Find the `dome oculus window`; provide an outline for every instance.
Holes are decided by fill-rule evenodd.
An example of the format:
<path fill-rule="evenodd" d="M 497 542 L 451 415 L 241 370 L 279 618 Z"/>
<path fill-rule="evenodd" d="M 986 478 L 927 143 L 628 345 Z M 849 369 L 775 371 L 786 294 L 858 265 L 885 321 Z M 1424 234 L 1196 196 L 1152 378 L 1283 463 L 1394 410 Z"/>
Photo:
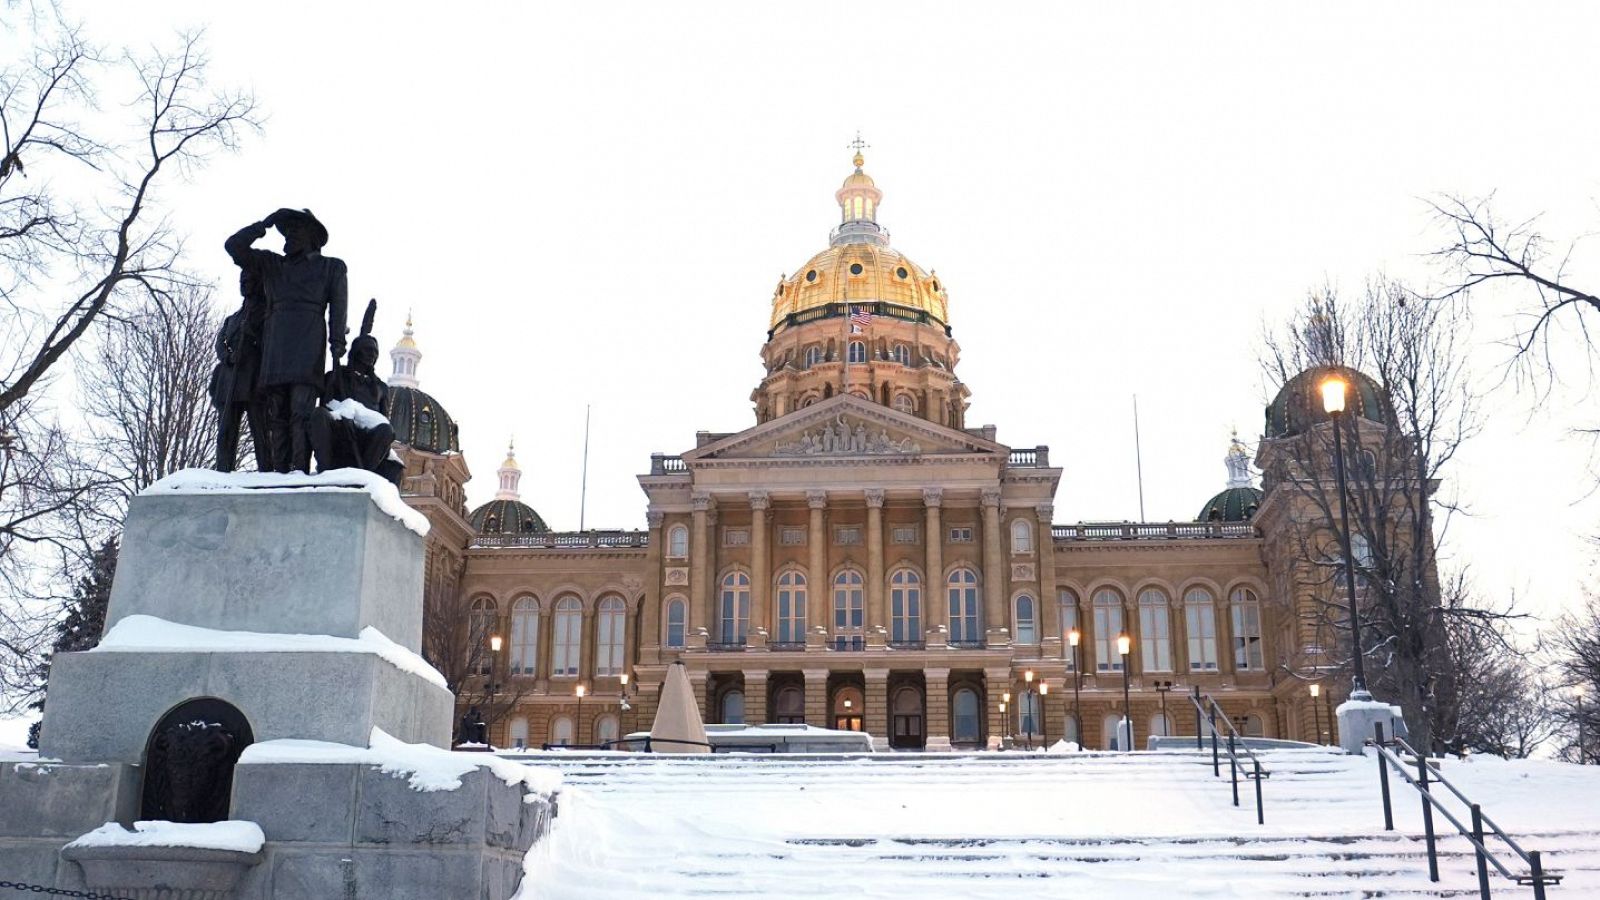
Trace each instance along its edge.
<path fill-rule="evenodd" d="M 852 263 L 850 267 L 850 273 L 853 275 L 860 275 L 863 271 L 863 266 L 859 263 Z"/>
<path fill-rule="evenodd" d="M 904 266 L 896 268 L 896 273 L 897 277 L 903 280 L 908 277 L 908 271 Z"/>
<path fill-rule="evenodd" d="M 815 270 L 809 270 L 806 274 L 805 278 L 807 282 L 816 282 L 817 274 Z"/>

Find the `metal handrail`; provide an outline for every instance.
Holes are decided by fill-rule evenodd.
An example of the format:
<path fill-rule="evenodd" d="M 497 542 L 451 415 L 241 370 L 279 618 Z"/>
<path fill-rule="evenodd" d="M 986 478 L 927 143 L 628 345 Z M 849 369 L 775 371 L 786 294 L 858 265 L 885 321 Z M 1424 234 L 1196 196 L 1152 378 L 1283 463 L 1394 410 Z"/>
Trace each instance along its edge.
<path fill-rule="evenodd" d="M 1235 750 L 1243 750 L 1252 765 L 1244 774 L 1245 778 L 1254 782 L 1257 818 L 1258 824 L 1264 824 L 1264 801 L 1262 783 L 1271 774 L 1250 749 L 1220 706 L 1210 695 L 1204 695 L 1204 705 L 1200 690 L 1197 685 L 1189 699 L 1196 716 L 1196 742 L 1198 751 L 1204 752 L 1204 728 L 1211 734 L 1213 777 L 1220 777 L 1220 755 L 1221 731 L 1216 727 L 1219 712 L 1228 730 L 1225 751 L 1230 761 L 1230 775 L 1232 786 L 1232 802 L 1235 807 L 1239 806 L 1238 780 L 1242 763 Z"/>
<path fill-rule="evenodd" d="M 1480 898 L 1486 900 L 1490 897 L 1486 864 L 1491 864 L 1504 877 L 1522 886 L 1533 886 L 1535 900 L 1545 900 L 1545 885 L 1560 885 L 1563 875 L 1544 872 L 1540 851 L 1526 851 L 1459 789 L 1440 773 L 1440 767 L 1398 736 L 1385 740 L 1382 723 L 1375 723 L 1375 738 L 1367 743 L 1378 751 L 1386 830 L 1393 830 L 1393 817 L 1387 775 L 1390 766 L 1423 797 L 1424 824 L 1431 881 L 1439 882 L 1436 840 L 1431 812 L 1437 809 L 1475 849 Z M 1528 875 L 1514 874 L 1488 846 L 1485 825 L 1529 867 Z M 1428 787 L 1433 781 L 1442 784 L 1471 811 L 1472 827 L 1465 826 Z M 1392 749 L 1397 747 L 1409 754 L 1416 761 L 1417 775 L 1413 777 L 1401 756 Z"/>

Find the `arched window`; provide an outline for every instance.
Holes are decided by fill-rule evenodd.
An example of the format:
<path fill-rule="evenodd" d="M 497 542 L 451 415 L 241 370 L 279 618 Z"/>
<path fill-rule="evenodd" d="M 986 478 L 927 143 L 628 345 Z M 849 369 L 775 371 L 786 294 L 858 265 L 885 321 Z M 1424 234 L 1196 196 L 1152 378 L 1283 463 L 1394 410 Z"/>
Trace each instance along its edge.
<path fill-rule="evenodd" d="M 1092 601 L 1096 670 L 1102 672 L 1121 671 L 1123 667 L 1121 658 L 1118 652 L 1117 639 L 1124 629 L 1122 598 L 1118 592 L 1110 588 L 1101 588 L 1094 593 Z"/>
<path fill-rule="evenodd" d="M 982 643 L 982 634 L 979 628 L 979 617 L 978 578 L 973 570 L 964 567 L 955 569 L 950 573 L 947 584 L 949 640 L 956 643 L 973 644 Z"/>
<path fill-rule="evenodd" d="M 839 571 L 834 580 L 833 598 L 835 650 L 863 650 L 864 602 L 864 581 L 861 574 L 852 568 Z"/>
<path fill-rule="evenodd" d="M 683 648 L 685 644 L 686 618 L 686 603 L 680 597 L 668 600 L 666 616 L 666 645 L 671 648 Z"/>
<path fill-rule="evenodd" d="M 512 719 L 509 725 L 508 736 L 510 746 L 516 749 L 526 749 L 529 735 L 529 727 L 528 720 L 524 717 L 519 716 Z"/>
<path fill-rule="evenodd" d="M 744 724 L 745 719 L 744 712 L 744 693 L 740 690 L 728 690 L 721 699 L 721 724 Z"/>
<path fill-rule="evenodd" d="M 1264 668 L 1264 654 L 1262 638 L 1260 605 L 1255 593 L 1250 589 L 1241 587 L 1232 591 L 1230 604 L 1233 636 L 1235 668 L 1239 670 L 1259 670 Z"/>
<path fill-rule="evenodd" d="M 1012 542 L 1012 552 L 1018 554 L 1031 553 L 1033 548 L 1032 530 L 1028 522 L 1020 518 L 1013 521 L 1011 528 Z"/>
<path fill-rule="evenodd" d="M 597 608 L 595 674 L 599 676 L 613 676 L 621 674 L 623 667 L 623 657 L 626 614 L 624 600 L 613 595 L 602 600 Z"/>
<path fill-rule="evenodd" d="M 1061 640 L 1067 660 L 1073 659 L 1070 634 L 1074 628 L 1079 628 L 1078 597 L 1075 592 L 1068 590 L 1059 590 L 1058 595 L 1059 621 L 1061 625 Z M 1083 636 L 1080 629 L 1079 638 L 1080 648 L 1077 653 L 1082 654 L 1081 647 Z"/>
<path fill-rule="evenodd" d="M 1204 588 L 1194 587 L 1185 593 L 1185 617 L 1188 653 L 1188 664 L 1191 671 L 1216 671 L 1218 667 L 1216 636 L 1215 603 L 1211 593 Z"/>
<path fill-rule="evenodd" d="M 804 695 L 803 688 L 790 684 L 779 690 L 774 701 L 775 711 L 775 723 L 780 724 L 805 724 Z"/>
<path fill-rule="evenodd" d="M 1243 725 L 1241 732 L 1244 737 L 1265 737 L 1263 718 L 1255 714 L 1247 714 L 1244 718 Z"/>
<path fill-rule="evenodd" d="M 1113 714 L 1105 717 L 1102 728 L 1104 747 L 1108 750 L 1119 750 L 1130 749 L 1132 745 L 1131 735 L 1124 734 L 1124 729 L 1131 725 L 1131 721 L 1126 721 L 1119 715 Z"/>
<path fill-rule="evenodd" d="M 787 570 L 779 575 L 777 582 L 777 634 L 775 640 L 779 644 L 802 643 L 805 639 L 806 626 L 807 584 L 805 574 L 796 570 Z"/>
<path fill-rule="evenodd" d="M 469 627 L 467 660 L 469 667 L 481 675 L 488 675 L 491 671 L 491 649 L 490 639 L 496 627 L 497 609 L 494 599 L 487 597 L 478 597 L 473 600 L 470 608 L 468 622 Z"/>
<path fill-rule="evenodd" d="M 1142 670 L 1146 672 L 1172 672 L 1172 663 L 1170 633 L 1170 610 L 1167 595 L 1159 589 L 1147 588 L 1139 593 L 1139 642 L 1141 650 Z"/>
<path fill-rule="evenodd" d="M 890 637 L 891 643 L 908 644 L 920 643 L 923 639 L 921 612 L 920 579 L 916 572 L 908 569 L 899 569 L 890 576 L 891 633 Z"/>
<path fill-rule="evenodd" d="M 688 529 L 681 524 L 672 526 L 669 530 L 668 547 L 668 557 L 677 559 L 688 558 Z"/>
<path fill-rule="evenodd" d="M 1014 603 L 1015 629 L 1014 634 L 1014 642 L 1021 644 L 1033 644 L 1038 643 L 1038 635 L 1035 611 L 1035 602 L 1031 596 L 1024 594 L 1018 596 Z"/>
<path fill-rule="evenodd" d="M 567 596 L 558 600 L 554 608 L 553 621 L 553 655 L 551 675 L 555 677 L 576 677 L 579 672 L 581 645 L 582 617 L 581 602 L 575 597 Z"/>
<path fill-rule="evenodd" d="M 514 675 L 534 675 L 537 671 L 539 608 L 537 599 L 531 597 L 521 597 L 512 606 L 510 671 Z"/>
<path fill-rule="evenodd" d="M 554 746 L 567 746 L 572 744 L 574 739 L 574 731 L 573 720 L 567 716 L 559 716 L 551 721 L 548 743 Z"/>
<path fill-rule="evenodd" d="M 750 594 L 750 580 L 747 574 L 741 571 L 727 573 L 722 582 L 720 601 L 719 638 L 722 643 L 732 645 L 743 645 L 747 640 Z"/>
<path fill-rule="evenodd" d="M 1150 734 L 1153 736 L 1167 736 L 1172 735 L 1171 722 L 1164 714 L 1157 712 L 1151 717 L 1150 724 Z"/>
<path fill-rule="evenodd" d="M 899 393 L 894 396 L 892 406 L 898 411 L 909 414 L 914 414 L 915 410 L 915 403 L 914 399 L 910 394 L 904 393 Z"/>
<path fill-rule="evenodd" d="M 865 363 L 867 360 L 867 355 L 865 343 L 861 341 L 851 341 L 848 345 L 848 363 Z"/>
<path fill-rule="evenodd" d="M 620 736 L 619 732 L 620 728 L 617 716 L 610 714 L 605 714 L 595 721 L 595 727 L 594 742 L 598 744 L 604 744 L 618 740 Z"/>
<path fill-rule="evenodd" d="M 982 736 L 979 699 L 975 691 L 967 687 L 960 687 L 954 693 L 951 700 L 952 714 L 951 741 L 956 744 L 975 745 L 981 742 Z"/>
<path fill-rule="evenodd" d="M 910 350 L 908 346 L 902 343 L 898 343 L 893 346 L 892 353 L 892 357 L 894 361 L 902 365 L 910 365 L 911 357 Z"/>
<path fill-rule="evenodd" d="M 823 360 L 823 349 L 819 346 L 814 345 L 806 348 L 804 358 L 806 368 L 818 366 Z"/>

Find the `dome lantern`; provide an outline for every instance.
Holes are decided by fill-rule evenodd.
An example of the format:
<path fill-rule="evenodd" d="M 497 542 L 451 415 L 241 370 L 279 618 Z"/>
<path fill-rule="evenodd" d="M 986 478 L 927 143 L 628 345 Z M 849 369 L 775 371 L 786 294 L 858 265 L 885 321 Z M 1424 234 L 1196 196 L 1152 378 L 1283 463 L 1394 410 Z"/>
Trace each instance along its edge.
<path fill-rule="evenodd" d="M 520 500 L 519 484 L 521 475 L 520 468 L 514 456 L 514 437 L 508 447 L 508 453 L 497 473 L 500 484 L 494 499 L 501 500 Z"/>
<path fill-rule="evenodd" d="M 390 352 L 393 369 L 388 384 L 392 387 L 402 387 L 417 388 L 419 384 L 417 377 L 417 367 L 422 355 L 414 340 L 412 318 L 409 311 L 402 338 Z"/>
<path fill-rule="evenodd" d="M 876 213 L 883 197 L 872 178 L 863 171 L 864 157 L 860 150 L 866 146 L 859 137 L 851 145 L 857 149 L 852 161 L 856 169 L 845 180 L 835 196 L 841 210 L 841 224 L 831 235 L 830 244 L 834 246 L 851 243 L 869 243 L 887 247 L 889 235 L 877 224 Z"/>
<path fill-rule="evenodd" d="M 1252 519 L 1262 500 L 1263 492 L 1253 485 L 1248 452 L 1235 433 L 1231 440 L 1229 449 L 1224 459 L 1228 475 L 1226 488 L 1208 501 L 1197 516 L 1197 522 L 1245 522 Z"/>

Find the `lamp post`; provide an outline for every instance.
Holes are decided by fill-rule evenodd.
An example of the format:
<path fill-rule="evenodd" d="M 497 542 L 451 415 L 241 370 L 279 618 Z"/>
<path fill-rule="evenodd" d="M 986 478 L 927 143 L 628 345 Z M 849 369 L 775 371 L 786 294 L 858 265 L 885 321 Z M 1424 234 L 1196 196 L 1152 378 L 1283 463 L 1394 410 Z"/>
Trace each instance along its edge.
<path fill-rule="evenodd" d="M 1040 720 L 1041 748 L 1048 750 L 1049 745 L 1048 740 L 1045 715 L 1047 706 L 1046 702 L 1049 691 L 1049 685 L 1041 678 L 1039 690 L 1038 712 Z"/>
<path fill-rule="evenodd" d="M 1002 715 L 1003 731 L 1007 731 L 1011 730 L 1011 724 L 1009 720 L 1005 715 L 1010 705 L 1012 696 L 1011 692 L 1008 691 L 1003 693 L 1000 708 Z M 1002 734 L 1002 740 L 1006 735 Z"/>
<path fill-rule="evenodd" d="M 1133 725 L 1131 715 L 1130 679 L 1129 666 L 1129 657 L 1131 649 L 1131 638 L 1125 630 L 1117 637 L 1117 644 L 1121 662 L 1124 685 L 1124 711 L 1123 721 L 1126 727 L 1118 730 L 1124 730 L 1127 745 L 1122 748 L 1126 752 L 1131 752 L 1133 748 Z"/>
<path fill-rule="evenodd" d="M 1081 631 L 1075 626 L 1067 633 L 1071 650 L 1074 681 L 1073 720 L 1073 740 L 1082 746 L 1080 706 L 1081 680 L 1081 670 L 1078 650 L 1081 639 Z"/>
<path fill-rule="evenodd" d="M 498 657 L 503 645 L 503 639 L 499 634 L 494 634 L 489 637 L 489 643 L 491 652 L 490 667 L 490 675 L 487 693 L 487 717 L 491 725 L 495 720 L 495 695 L 497 691 L 496 677 Z M 486 732 L 484 743 L 490 744 Z"/>
<path fill-rule="evenodd" d="M 619 675 L 621 697 L 619 703 L 619 711 L 623 713 L 629 712 L 632 708 L 629 702 L 629 688 L 630 676 L 626 671 Z M 625 738 L 626 734 L 630 733 L 633 729 L 625 729 L 619 738 Z M 631 749 L 631 744 L 624 744 Z"/>
<path fill-rule="evenodd" d="M 1031 750 L 1031 741 L 1034 723 L 1030 714 L 1035 711 L 1033 704 L 1029 698 L 1034 694 L 1033 687 L 1034 672 L 1030 669 L 1024 672 L 1025 688 L 1023 706 L 1023 712 L 1026 749 Z"/>
<path fill-rule="evenodd" d="M 1354 552 L 1348 520 L 1346 475 L 1342 447 L 1341 426 L 1346 407 L 1348 385 L 1343 379 L 1332 377 L 1323 382 L 1321 387 L 1324 409 L 1332 417 L 1337 487 L 1339 494 L 1340 523 L 1344 547 L 1346 583 L 1351 625 L 1353 652 L 1353 683 L 1350 699 L 1360 701 L 1372 700 L 1372 696 L 1367 689 L 1360 632 L 1360 615 L 1356 594 Z"/>
<path fill-rule="evenodd" d="M 577 710 L 574 740 L 575 743 L 581 744 L 581 729 L 583 720 L 581 711 L 583 699 L 586 693 L 586 689 L 584 685 L 580 683 L 575 686 L 575 693 L 577 700 Z"/>
<path fill-rule="evenodd" d="M 1314 729 L 1315 743 L 1321 744 L 1320 711 L 1318 707 L 1318 700 L 1321 690 L 1320 684 L 1316 683 L 1309 684 L 1309 692 L 1312 699 L 1311 705 L 1312 705 L 1314 717 Z"/>
<path fill-rule="evenodd" d="M 1167 713 L 1167 696 L 1174 688 L 1174 682 L 1168 681 L 1156 681 L 1153 688 L 1160 694 L 1162 723 L 1162 736 L 1168 736 L 1171 729 Z"/>

